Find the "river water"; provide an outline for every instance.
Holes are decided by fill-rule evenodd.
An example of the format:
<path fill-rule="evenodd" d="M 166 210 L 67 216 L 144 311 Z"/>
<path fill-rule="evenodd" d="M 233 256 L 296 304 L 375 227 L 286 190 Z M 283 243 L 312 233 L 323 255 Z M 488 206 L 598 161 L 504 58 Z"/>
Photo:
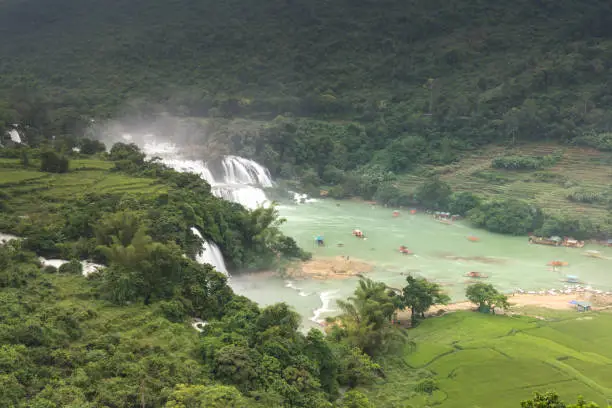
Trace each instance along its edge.
<path fill-rule="evenodd" d="M 440 283 L 454 300 L 463 300 L 466 287 L 469 283 L 463 274 L 476 270 L 489 276 L 485 281 L 503 291 L 563 289 L 565 284 L 561 279 L 567 275 L 575 275 L 586 284 L 602 290 L 612 290 L 611 260 L 591 258 L 584 255 L 585 250 L 597 250 L 612 259 L 612 249 L 594 245 L 579 249 L 528 244 L 527 236 L 515 237 L 491 233 L 473 228 L 464 220 L 449 226 L 436 221 L 426 214 L 403 212 L 396 218 L 392 217 L 392 209 L 350 201 L 320 200 L 302 205 L 281 205 L 278 212 L 288 220 L 283 226 L 283 232 L 291 236 L 304 248 L 313 252 L 315 257 L 333 257 L 343 255 L 374 263 L 377 267 L 367 276 L 393 287 L 404 287 L 406 273 L 412 273 Z M 283 301 L 293 306 L 304 318 L 303 322 L 306 328 L 316 325 L 315 321 L 334 314 L 336 310 L 335 299 L 348 297 L 356 287 L 357 277 L 341 280 L 289 280 L 262 275 L 233 275 L 231 284 L 235 291 L 263 305 Z M 546 264 L 554 260 L 566 261 L 569 265 L 554 271 Z M 324 235 L 326 247 L 316 249 L 313 238 L 318 235 Z M 367 235 L 367 240 L 356 239 L 351 233 L 357 227 Z M 403 255 L 398 252 L 399 245 L 405 245 L 416 255 Z M 471 235 L 478 237 L 480 242 L 471 242 L 466 238 Z M 344 247 L 336 246 L 340 241 Z"/>

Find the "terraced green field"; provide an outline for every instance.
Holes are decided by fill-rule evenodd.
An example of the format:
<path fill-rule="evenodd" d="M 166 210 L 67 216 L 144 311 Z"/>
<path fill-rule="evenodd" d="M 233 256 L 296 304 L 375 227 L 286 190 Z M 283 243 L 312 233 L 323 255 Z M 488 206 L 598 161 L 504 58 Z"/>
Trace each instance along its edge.
<path fill-rule="evenodd" d="M 77 199 L 89 193 L 96 193 L 100 194 L 109 193 L 158 194 L 165 192 L 166 187 L 153 178 L 133 177 L 122 174 L 111 172 L 113 164 L 107 161 L 90 159 L 72 160 L 70 164 L 70 172 L 63 174 L 54 174 L 37 171 L 33 164 L 25 170 L 20 164 L 18 159 L 0 159 L 0 189 L 11 197 L 11 204 L 19 211 L 26 213 L 37 206 L 36 201 L 59 202 L 66 200 Z"/>
<path fill-rule="evenodd" d="M 456 163 L 448 166 L 428 169 L 438 172 L 441 178 L 450 184 L 455 191 L 470 191 L 489 197 L 510 197 L 523 199 L 537 204 L 550 213 L 576 213 L 596 217 L 602 217 L 608 214 L 604 204 L 588 204 L 572 202 L 566 198 L 570 188 L 580 188 L 592 191 L 603 191 L 609 188 L 612 174 L 612 154 L 597 151 L 593 149 L 563 146 L 555 144 L 527 144 L 511 150 L 498 146 L 490 147 L 466 156 Z M 536 155 L 545 155 L 560 152 L 563 158 L 553 167 L 535 171 L 510 171 L 491 168 L 491 159 L 501 154 Z M 413 175 L 402 176 L 398 183 L 399 188 L 409 191 L 414 189 L 426 178 Z"/>
<path fill-rule="evenodd" d="M 572 312 L 555 313 L 545 320 L 519 316 L 492 316 L 469 312 L 459 312 L 428 320 L 409 333 L 416 346 L 405 348 L 403 361 L 390 363 L 387 369 L 389 382 L 379 384 L 368 392 L 372 401 L 385 401 L 384 407 L 416 407 L 438 406 L 442 408 L 505 407 L 510 408 L 520 406 L 520 401 L 530 397 L 534 391 L 556 390 L 566 401 L 575 401 L 579 394 L 604 406 L 612 400 L 612 313 L 596 313 L 580 314 Z M 416 385 L 429 375 L 437 382 L 439 389 L 430 394 L 416 391 Z"/>

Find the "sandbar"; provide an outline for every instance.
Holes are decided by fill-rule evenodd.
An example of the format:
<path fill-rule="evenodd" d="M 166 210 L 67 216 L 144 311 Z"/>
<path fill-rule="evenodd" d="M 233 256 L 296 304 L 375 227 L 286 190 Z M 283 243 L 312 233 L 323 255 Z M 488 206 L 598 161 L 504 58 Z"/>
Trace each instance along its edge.
<path fill-rule="evenodd" d="M 314 279 L 344 279 L 361 275 L 370 272 L 374 269 L 374 264 L 361 260 L 340 256 L 332 258 L 315 258 L 311 260 L 292 265 L 287 270 L 287 275 L 292 278 L 299 279 L 309 278 Z"/>

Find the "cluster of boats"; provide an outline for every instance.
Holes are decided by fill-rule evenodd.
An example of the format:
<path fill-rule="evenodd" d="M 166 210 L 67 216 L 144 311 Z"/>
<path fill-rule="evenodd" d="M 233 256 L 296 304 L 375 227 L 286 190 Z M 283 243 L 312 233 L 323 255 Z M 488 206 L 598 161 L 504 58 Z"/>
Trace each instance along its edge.
<path fill-rule="evenodd" d="M 570 237 L 566 237 L 552 236 L 548 238 L 535 236 L 531 235 L 533 236 L 529 236 L 529 244 L 535 244 L 553 246 L 561 246 L 573 248 L 582 248 L 585 246 L 585 242 L 574 239 Z"/>

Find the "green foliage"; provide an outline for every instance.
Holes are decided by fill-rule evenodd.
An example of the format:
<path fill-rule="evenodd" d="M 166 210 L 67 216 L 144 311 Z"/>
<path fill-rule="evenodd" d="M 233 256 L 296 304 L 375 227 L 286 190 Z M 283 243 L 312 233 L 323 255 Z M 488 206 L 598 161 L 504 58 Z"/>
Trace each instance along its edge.
<path fill-rule="evenodd" d="M 422 183 L 417 189 L 415 193 L 415 200 L 428 209 L 437 209 L 435 210 L 445 209 L 448 205 L 448 201 L 452 191 L 449 185 L 437 177 L 433 177 Z"/>
<path fill-rule="evenodd" d="M 483 202 L 481 205 L 469 211 L 468 215 L 469 219 L 475 226 L 485 228 L 490 231 L 518 235 L 523 235 L 540 227 L 543 223 L 541 212 L 539 209 L 523 201 L 511 199 L 505 200 L 492 200 Z"/>
<path fill-rule="evenodd" d="M 493 159 L 491 163 L 493 168 L 509 170 L 538 170 L 543 168 L 552 166 L 558 162 L 561 158 L 561 155 L 532 156 L 520 156 L 515 155 L 511 156 L 500 156 Z"/>
<path fill-rule="evenodd" d="M 469 301 L 477 305 L 478 305 L 480 312 L 491 312 L 495 315 L 495 308 L 505 309 L 509 308 L 508 297 L 496 290 L 492 284 L 476 283 L 466 287 L 466 296 Z"/>
<path fill-rule="evenodd" d="M 582 188 L 574 188 L 567 193 L 567 198 L 571 201 L 583 203 L 591 203 L 589 204 L 598 203 L 604 203 L 608 202 L 608 195 L 603 191 L 595 191 L 589 190 Z"/>
<path fill-rule="evenodd" d="M 375 406 L 365 395 L 360 392 L 356 390 L 351 390 L 346 393 L 343 397 L 341 402 L 336 406 L 339 408 L 374 408 Z"/>
<path fill-rule="evenodd" d="M 425 278 L 416 278 L 412 276 L 406 278 L 407 284 L 403 289 L 401 297 L 401 309 L 410 308 L 412 324 L 415 325 L 419 317 L 424 318 L 427 310 L 432 306 L 436 304 L 447 304 L 450 300 L 449 295 L 444 294 L 439 284 L 427 281 Z"/>
<path fill-rule="evenodd" d="M 238 390 L 233 387 L 225 386 L 217 386 L 191 385 L 179 384 L 171 395 L 169 401 L 166 403 L 165 408 L 243 408 L 249 407 L 248 403 Z"/>
<path fill-rule="evenodd" d="M 102 153 L 106 151 L 106 146 L 101 142 L 97 140 L 92 140 L 88 138 L 82 138 L 79 142 L 80 150 L 80 154 L 91 155 L 98 153 Z"/>
<path fill-rule="evenodd" d="M 385 284 L 367 279 L 360 279 L 359 284 L 353 295 L 345 301 L 338 300 L 337 304 L 343 313 L 338 317 L 340 324 L 334 325 L 333 337 L 339 341 L 343 341 L 352 347 L 357 347 L 370 356 L 382 353 L 396 345 L 401 338 L 396 328 L 391 325 L 391 318 L 396 309 L 395 294 L 387 289 Z"/>
<path fill-rule="evenodd" d="M 578 145 L 591 147 L 603 151 L 612 151 L 612 133 L 608 132 L 597 132 L 591 131 L 584 134 L 575 138 L 573 142 Z"/>
<path fill-rule="evenodd" d="M 82 272 L 83 268 L 81 263 L 77 260 L 72 260 L 68 262 L 61 265 L 57 270 L 57 272 L 62 273 L 80 275 Z M 48 269 L 47 272 L 49 272 Z"/>
<path fill-rule="evenodd" d="M 49 150 L 41 153 L 40 162 L 40 170 L 44 172 L 55 173 L 66 173 L 69 169 L 69 162 L 68 158 L 57 153 Z"/>
<path fill-rule="evenodd" d="M 452 193 L 448 199 L 447 210 L 452 214 L 456 214 L 461 216 L 465 216 L 469 211 L 475 208 L 479 207 L 482 201 L 480 197 L 468 191 L 462 191 L 464 192 Z"/>
<path fill-rule="evenodd" d="M 539 393 L 537 391 L 532 399 L 521 401 L 521 407 L 524 408 L 599 408 L 599 405 L 592 402 L 587 403 L 581 396 L 576 404 L 564 404 L 557 393 L 553 392 Z"/>

